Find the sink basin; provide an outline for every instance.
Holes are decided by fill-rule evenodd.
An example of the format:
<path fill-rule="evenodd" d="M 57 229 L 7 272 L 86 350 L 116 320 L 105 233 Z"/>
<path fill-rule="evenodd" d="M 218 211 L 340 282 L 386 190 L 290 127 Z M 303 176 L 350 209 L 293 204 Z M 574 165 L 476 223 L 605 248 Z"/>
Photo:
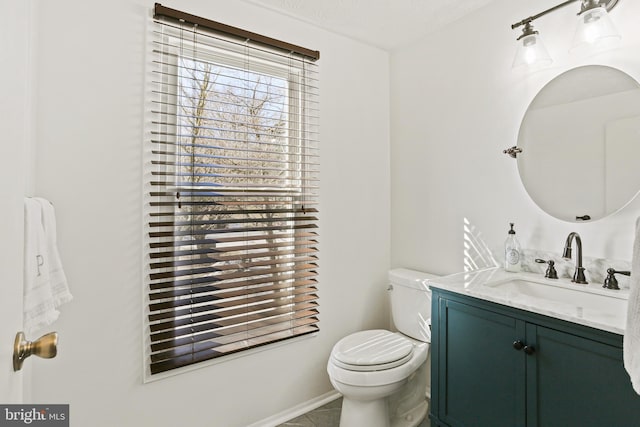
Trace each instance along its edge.
<path fill-rule="evenodd" d="M 567 284 L 531 281 L 519 278 L 484 284 L 509 297 L 516 299 L 543 300 L 548 304 L 567 304 L 579 310 L 593 310 L 601 312 L 618 313 L 626 313 L 627 303 L 626 295 L 616 294 L 615 291 L 575 284 Z"/>

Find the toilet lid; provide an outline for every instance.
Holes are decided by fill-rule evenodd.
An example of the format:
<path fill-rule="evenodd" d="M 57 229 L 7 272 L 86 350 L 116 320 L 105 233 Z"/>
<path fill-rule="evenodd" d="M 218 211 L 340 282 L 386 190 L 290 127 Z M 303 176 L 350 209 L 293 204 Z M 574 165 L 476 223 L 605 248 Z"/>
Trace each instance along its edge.
<path fill-rule="evenodd" d="M 333 361 L 336 365 L 345 369 L 360 371 L 367 371 L 389 369 L 399 366 L 405 363 L 411 358 L 414 346 L 412 342 L 400 334 L 384 330 L 368 330 L 352 334 L 339 341 L 334 347 L 332 354 Z"/>

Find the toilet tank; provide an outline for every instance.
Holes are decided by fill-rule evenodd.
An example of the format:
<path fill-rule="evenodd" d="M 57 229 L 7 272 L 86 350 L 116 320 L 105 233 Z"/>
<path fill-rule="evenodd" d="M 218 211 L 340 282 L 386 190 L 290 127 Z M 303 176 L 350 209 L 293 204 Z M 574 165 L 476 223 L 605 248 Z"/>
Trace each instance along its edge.
<path fill-rule="evenodd" d="M 389 271 L 388 276 L 390 284 L 389 291 L 392 319 L 397 330 L 405 335 L 424 342 L 430 342 L 431 338 L 431 292 L 428 285 L 429 280 L 439 276 L 436 275 L 407 269 L 400 268 Z"/>

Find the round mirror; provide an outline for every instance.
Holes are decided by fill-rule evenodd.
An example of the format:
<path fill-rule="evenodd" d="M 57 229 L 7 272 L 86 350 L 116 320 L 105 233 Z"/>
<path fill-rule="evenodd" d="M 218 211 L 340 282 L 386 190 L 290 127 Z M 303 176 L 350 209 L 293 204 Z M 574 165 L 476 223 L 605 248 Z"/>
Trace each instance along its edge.
<path fill-rule="evenodd" d="M 554 217 L 571 222 L 596 220 L 613 213 L 622 208 L 634 198 L 640 189 L 640 85 L 629 75 L 611 67 L 590 65 L 572 69 L 553 79 L 538 93 L 529 106 L 520 127 L 517 146 L 523 151 L 517 155 L 519 173 L 527 192 L 540 208 Z"/>

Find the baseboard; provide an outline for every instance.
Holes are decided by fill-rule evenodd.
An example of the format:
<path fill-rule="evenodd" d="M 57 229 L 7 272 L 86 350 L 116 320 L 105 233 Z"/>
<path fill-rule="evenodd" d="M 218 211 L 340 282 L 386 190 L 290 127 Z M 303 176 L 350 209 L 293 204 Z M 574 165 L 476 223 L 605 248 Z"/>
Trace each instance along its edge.
<path fill-rule="evenodd" d="M 310 400 L 260 421 L 252 424 L 246 427 L 275 427 L 301 415 L 318 408 L 342 396 L 341 394 L 334 390 Z"/>

